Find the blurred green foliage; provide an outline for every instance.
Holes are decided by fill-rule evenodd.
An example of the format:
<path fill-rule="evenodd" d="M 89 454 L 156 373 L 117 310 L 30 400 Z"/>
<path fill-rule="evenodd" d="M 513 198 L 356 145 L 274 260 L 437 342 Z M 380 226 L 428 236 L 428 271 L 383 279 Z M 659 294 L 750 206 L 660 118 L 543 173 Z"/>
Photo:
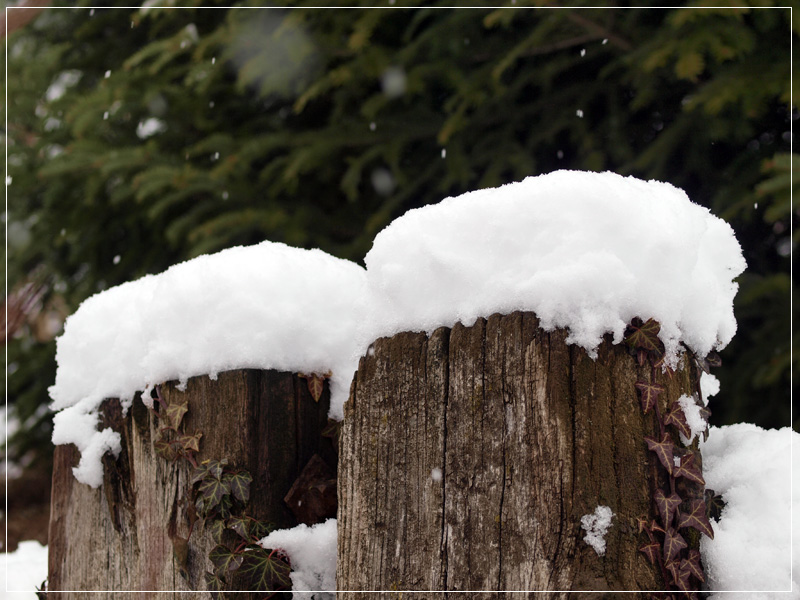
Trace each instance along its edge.
<path fill-rule="evenodd" d="M 447 3 L 398 0 L 385 8 L 331 9 L 304 8 L 306 1 L 259 9 L 256 2 L 237 2 L 234 7 L 150 0 L 143 9 L 74 7 L 50 8 L 8 40 L 8 240 L 8 290 L 33 276 L 47 287 L 44 306 L 58 297 L 71 313 L 88 295 L 200 254 L 268 239 L 361 261 L 378 231 L 405 211 L 452 195 L 562 168 L 613 171 L 672 182 L 734 226 L 749 265 L 736 300 L 739 334 L 723 353 L 722 390 L 712 403 L 715 424 L 749 421 L 765 426 L 788 425 L 792 371 L 790 317 L 792 227 L 790 126 L 797 113 L 790 103 L 790 39 L 798 29 L 788 10 L 767 1 L 729 8 L 581 8 L 581 1 L 564 8 L 521 0 L 501 8 L 445 8 Z M 23 421 L 38 413 L 54 374 L 53 341 L 36 341 L 24 326 L 8 344 L 8 397 Z M 18 439 L 44 439 L 49 422 L 44 417 Z"/>

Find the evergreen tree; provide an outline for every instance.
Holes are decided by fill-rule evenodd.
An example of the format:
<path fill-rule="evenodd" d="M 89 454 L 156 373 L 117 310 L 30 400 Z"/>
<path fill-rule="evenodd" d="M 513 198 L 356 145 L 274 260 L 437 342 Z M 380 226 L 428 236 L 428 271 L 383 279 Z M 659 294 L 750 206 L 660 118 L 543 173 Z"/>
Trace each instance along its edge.
<path fill-rule="evenodd" d="M 712 420 L 718 424 L 746 420 L 766 426 L 786 425 L 789 413 L 790 341 L 791 160 L 790 39 L 798 31 L 788 9 L 764 1 L 730 8 L 605 9 L 519 0 L 502 8 L 446 8 L 446 3 L 403 1 L 384 7 L 313 9 L 311 2 L 294 2 L 273 8 L 256 8 L 257 2 L 237 2 L 234 6 L 149 0 L 143 8 L 51 7 L 8 39 L 8 259 L 9 314 L 59 316 L 73 311 L 88 295 L 203 253 L 268 239 L 361 261 L 378 231 L 405 211 L 477 188 L 492 186 L 561 168 L 606 170 L 672 182 L 733 225 L 749 263 L 735 304 L 740 331 L 723 355 L 722 388 Z M 46 389 L 54 379 L 53 333 L 39 332 L 32 316 L 26 326 L 22 317 L 7 346 L 9 364 L 8 395 L 20 418 L 28 421 L 16 452 L 47 437 Z"/>

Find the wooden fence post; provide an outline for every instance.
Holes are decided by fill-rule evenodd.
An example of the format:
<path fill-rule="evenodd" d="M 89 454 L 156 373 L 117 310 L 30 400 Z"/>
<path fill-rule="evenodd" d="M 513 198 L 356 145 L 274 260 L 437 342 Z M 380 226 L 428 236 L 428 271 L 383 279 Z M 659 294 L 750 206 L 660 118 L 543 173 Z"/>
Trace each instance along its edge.
<path fill-rule="evenodd" d="M 116 459 L 108 454 L 104 459 L 104 483 L 96 490 L 75 481 L 71 469 L 77 462 L 78 454 L 74 446 L 58 446 L 55 453 L 49 547 L 48 597 L 60 599 L 85 598 L 83 591 L 108 590 L 111 598 L 115 591 L 142 591 L 145 598 L 174 600 L 209 597 L 203 576 L 214 569 L 208 555 L 215 543 L 199 522 L 189 538 L 185 576 L 173 556 L 172 535 L 186 536 L 190 527 L 187 517 L 187 490 L 192 468 L 184 459 L 171 463 L 155 453 L 154 444 L 158 435 L 158 421 L 137 398 L 124 418 L 118 400 L 106 400 L 102 410 L 102 427 L 111 427 L 122 435 L 122 451 Z M 160 387 L 166 404 L 179 397 L 188 400 L 188 410 L 183 421 L 185 432 L 202 432 L 197 461 L 227 459 L 231 465 L 247 470 L 253 477 L 247 514 L 279 528 L 295 526 L 297 517 L 283 499 L 310 461 L 317 474 L 325 471 L 324 465 L 331 466 L 326 478 L 335 477 L 336 457 L 332 441 L 321 436 L 328 419 L 329 395 L 327 384 L 318 403 L 310 395 L 306 381 L 294 374 L 269 370 L 238 370 L 221 373 L 215 381 L 206 376 L 189 378 L 185 391 L 178 390 L 174 381 Z M 328 513 L 302 516 L 321 521 L 335 513 L 335 505 L 327 506 Z M 235 598 L 261 597 L 265 594 L 236 594 Z"/>
<path fill-rule="evenodd" d="M 490 592 L 470 597 L 500 598 L 535 597 L 527 594 L 499 595 L 491 591 L 558 590 L 663 590 L 662 576 L 638 548 L 643 544 L 636 519 L 654 516 L 651 500 L 658 478 L 654 454 L 649 452 L 643 438 L 659 430 L 651 414 L 643 415 L 634 382 L 652 372 L 650 366 L 639 366 L 627 348 L 604 339 L 593 361 L 582 348 L 566 344 L 566 331 L 542 331 L 534 314 L 520 312 L 478 320 L 470 327 L 439 328 L 429 337 L 423 333 L 403 333 L 377 340 L 361 360 L 346 405 L 340 444 L 337 587 L 342 590 L 441 590 Z M 609 506 L 614 514 L 602 557 L 585 540 L 580 519 L 600 506 Z M 671 378 L 659 371 L 656 380 L 667 388 L 659 399 L 662 411 L 683 393 L 691 394 L 697 377 L 685 355 L 682 366 Z M 393 594 L 348 594 L 348 600 L 398 596 Z M 565 592 L 535 595 L 536 599 L 572 597 Z"/>

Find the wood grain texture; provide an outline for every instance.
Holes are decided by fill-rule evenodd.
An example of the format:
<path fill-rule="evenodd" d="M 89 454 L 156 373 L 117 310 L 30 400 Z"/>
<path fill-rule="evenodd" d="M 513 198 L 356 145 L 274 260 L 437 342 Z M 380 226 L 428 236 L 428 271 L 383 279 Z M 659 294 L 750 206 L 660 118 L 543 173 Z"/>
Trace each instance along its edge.
<path fill-rule="evenodd" d="M 71 471 L 79 456 L 74 446 L 56 446 L 51 510 L 48 589 L 60 593 L 50 593 L 47 598 L 84 599 L 88 590 L 108 590 L 107 594 L 93 594 L 91 598 L 118 598 L 118 591 L 141 591 L 140 598 L 176 600 L 206 598 L 204 573 L 213 569 L 207 556 L 214 543 L 198 522 L 189 541 L 188 579 L 182 578 L 173 559 L 172 544 L 168 534 L 171 520 L 179 536 L 186 537 L 189 527 L 182 499 L 186 498 L 191 468 L 183 459 L 173 464 L 154 454 L 153 443 L 158 435 L 158 423 L 137 397 L 127 415 L 123 416 L 118 400 L 105 401 L 102 412 L 103 426 L 110 426 L 122 435 L 122 451 L 117 459 L 109 455 L 104 458 L 104 484 L 97 491 L 75 481 Z M 297 522 L 282 500 L 315 452 L 335 469 L 337 456 L 329 440 L 320 435 L 327 421 L 329 394 L 327 386 L 319 404 L 312 400 L 305 381 L 292 374 L 274 371 L 239 370 L 221 373 L 215 381 L 206 376 L 190 378 L 183 393 L 173 381 L 162 386 L 162 395 L 168 403 L 175 395 L 186 395 L 189 407 L 183 426 L 185 432 L 203 431 L 197 460 L 228 458 L 231 465 L 247 469 L 253 477 L 248 514 L 282 528 L 294 526 Z M 235 598 L 263 598 L 263 594 L 235 594 Z"/>
<path fill-rule="evenodd" d="M 604 340 L 594 361 L 582 349 L 567 344 L 565 331 L 544 332 L 531 312 L 479 319 L 472 327 L 440 328 L 432 334 L 404 333 L 377 340 L 360 362 L 351 390 L 340 439 L 337 585 L 340 590 L 398 590 L 381 594 L 347 594 L 346 599 L 400 597 L 400 591 L 436 590 L 485 593 L 471 596 L 485 598 L 569 598 L 614 597 L 613 590 L 660 590 L 663 582 L 641 553 L 635 518 L 653 516 L 650 498 L 656 482 L 655 460 L 642 439 L 658 430 L 652 413 L 643 416 L 634 383 L 649 376 L 649 367 L 639 367 L 626 348 Z M 610 506 L 615 515 L 602 558 L 584 542 L 580 519 L 600 505 Z M 658 381 L 668 388 L 660 400 L 662 410 L 683 393 L 691 394 L 694 373 L 685 357 L 680 370 L 671 377 L 658 373 Z M 417 594 L 413 599 L 449 597 L 445 594 Z M 560 590 L 549 594 L 524 592 Z"/>

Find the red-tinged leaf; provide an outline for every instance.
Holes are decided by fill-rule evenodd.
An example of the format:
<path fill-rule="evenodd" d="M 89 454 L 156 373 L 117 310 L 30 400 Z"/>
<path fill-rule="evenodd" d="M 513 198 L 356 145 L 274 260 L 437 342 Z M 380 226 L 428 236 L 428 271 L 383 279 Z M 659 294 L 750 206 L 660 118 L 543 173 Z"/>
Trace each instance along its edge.
<path fill-rule="evenodd" d="M 627 344 L 634 348 L 639 348 L 659 354 L 663 354 L 663 345 L 658 336 L 660 329 L 660 324 L 650 317 L 646 322 L 642 323 L 640 319 L 634 319 L 629 326 L 627 331 L 627 335 L 624 340 Z"/>
<path fill-rule="evenodd" d="M 651 521 L 650 530 L 653 531 L 657 531 L 661 533 L 666 533 L 666 531 L 654 520 Z"/>
<path fill-rule="evenodd" d="M 715 493 L 714 490 L 706 489 L 704 492 L 704 500 L 706 501 L 707 511 L 707 516 L 709 519 L 713 519 L 718 522 L 720 520 L 722 512 L 726 504 L 721 495 Z"/>
<path fill-rule="evenodd" d="M 686 561 L 681 561 L 681 566 L 677 569 L 677 573 L 673 575 L 675 575 L 674 583 L 678 589 L 684 592 L 688 592 L 692 590 L 691 589 L 690 578 L 691 574 L 689 570 L 682 567 L 682 563 Z"/>
<path fill-rule="evenodd" d="M 714 538 L 714 533 L 706 512 L 706 505 L 703 499 L 696 499 L 691 501 L 689 512 L 680 512 L 678 516 L 677 528 L 692 527 L 712 539 Z"/>
<path fill-rule="evenodd" d="M 691 549 L 689 552 L 688 559 L 683 559 L 681 562 L 681 567 L 683 570 L 685 562 L 685 569 L 691 573 L 695 578 L 701 582 L 705 582 L 704 572 L 700 563 L 700 552 L 696 549 Z"/>
<path fill-rule="evenodd" d="M 202 436 L 202 432 L 196 432 L 195 434 L 189 435 L 184 434 L 179 436 L 177 440 L 184 452 L 190 451 L 199 452 L 199 441 Z"/>
<path fill-rule="evenodd" d="M 252 482 L 252 476 L 246 471 L 242 470 L 231 474 L 226 474 L 223 478 L 229 485 L 231 492 L 238 500 L 244 504 L 247 504 L 249 497 L 250 485 Z"/>
<path fill-rule="evenodd" d="M 677 511 L 682 501 L 682 500 L 677 494 L 673 492 L 669 496 L 665 496 L 664 492 L 659 488 L 654 495 L 654 499 L 656 503 L 664 525 L 664 527 L 669 527 L 671 523 L 673 514 Z"/>
<path fill-rule="evenodd" d="M 647 414 L 650 410 L 656 406 L 658 395 L 665 391 L 665 387 L 662 385 L 645 381 L 637 381 L 634 385 L 640 393 L 640 400 L 644 414 Z"/>
<path fill-rule="evenodd" d="M 651 564 L 656 564 L 659 556 L 661 552 L 661 545 L 657 542 L 651 542 L 640 548 L 638 550 L 644 553 Z"/>
<path fill-rule="evenodd" d="M 690 451 L 681 457 L 681 462 L 680 466 L 676 468 L 673 474 L 675 478 L 681 477 L 694 482 L 700 485 L 706 485 L 699 467 L 694 463 L 695 455 Z"/>
<path fill-rule="evenodd" d="M 667 374 L 670 379 L 673 377 L 675 372 L 674 369 L 665 364 L 667 358 L 666 354 L 662 354 L 654 363 L 653 361 L 653 368 L 660 369 Z"/>
<path fill-rule="evenodd" d="M 670 527 L 667 530 L 665 534 L 664 545 L 664 557 L 666 563 L 674 560 L 682 549 L 686 548 L 687 544 L 683 537 L 674 529 Z"/>
<path fill-rule="evenodd" d="M 641 517 L 637 517 L 636 520 L 637 523 L 638 533 L 642 533 L 644 531 L 650 531 L 650 529 L 646 520 L 647 519 L 645 519 Z"/>
<path fill-rule="evenodd" d="M 224 577 L 229 573 L 239 568 L 243 561 L 243 555 L 235 553 L 225 546 L 220 544 L 214 547 L 211 551 L 208 556 L 215 568 L 215 574 L 220 577 Z"/>
<path fill-rule="evenodd" d="M 677 401 L 673 403 L 670 411 L 666 415 L 664 419 L 664 425 L 674 425 L 678 431 L 687 438 L 691 438 L 691 429 L 688 424 L 684 413 L 679 403 Z"/>
<path fill-rule="evenodd" d="M 667 571 L 671 574 L 671 579 L 672 579 L 671 583 L 674 583 L 677 577 L 680 570 L 680 566 L 678 561 L 670 561 L 665 563 L 665 567 Z"/>
<path fill-rule="evenodd" d="M 649 450 L 656 453 L 660 461 L 670 475 L 672 475 L 674 466 L 673 457 L 673 451 L 674 445 L 669 435 L 664 433 L 661 440 L 658 441 L 648 436 L 644 438 Z"/>
<path fill-rule="evenodd" d="M 646 364 L 648 357 L 648 351 L 643 348 L 637 348 L 636 351 L 637 364 L 640 366 L 644 366 Z"/>

